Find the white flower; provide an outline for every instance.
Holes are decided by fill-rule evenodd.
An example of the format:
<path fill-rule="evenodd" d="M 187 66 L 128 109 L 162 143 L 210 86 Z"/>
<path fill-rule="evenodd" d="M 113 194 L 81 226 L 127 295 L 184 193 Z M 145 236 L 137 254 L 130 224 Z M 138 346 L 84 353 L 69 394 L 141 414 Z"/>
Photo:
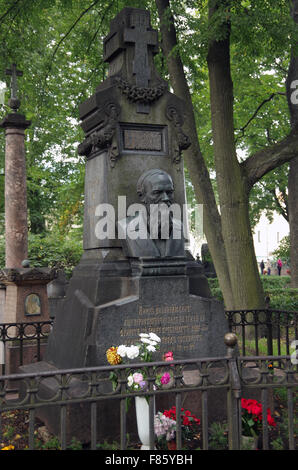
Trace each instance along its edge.
<path fill-rule="evenodd" d="M 155 346 L 151 345 L 148 345 L 147 348 L 148 351 L 151 352 L 155 352 L 156 350 Z"/>
<path fill-rule="evenodd" d="M 132 346 L 127 347 L 126 353 L 128 358 L 130 359 L 134 359 L 139 356 L 139 348 L 136 346 L 132 345 Z"/>
<path fill-rule="evenodd" d="M 131 375 L 129 375 L 127 382 L 129 387 L 130 387 L 132 386 L 134 382 L 132 373 Z"/>
<path fill-rule="evenodd" d="M 157 343 L 155 342 L 154 342 L 151 340 L 146 338 L 142 338 L 141 341 L 142 342 L 147 344 L 154 345 Z"/>
<path fill-rule="evenodd" d="M 125 345 L 122 345 L 118 346 L 117 350 L 117 354 L 119 354 L 122 358 L 126 357 L 127 351 L 127 346 Z"/>
<path fill-rule="evenodd" d="M 139 334 L 140 337 L 143 338 L 141 337 L 148 338 L 149 338 L 149 334 L 143 333 Z"/>
<path fill-rule="evenodd" d="M 156 334 L 151 332 L 149 335 L 150 339 L 157 342 L 160 342 L 161 340 Z"/>

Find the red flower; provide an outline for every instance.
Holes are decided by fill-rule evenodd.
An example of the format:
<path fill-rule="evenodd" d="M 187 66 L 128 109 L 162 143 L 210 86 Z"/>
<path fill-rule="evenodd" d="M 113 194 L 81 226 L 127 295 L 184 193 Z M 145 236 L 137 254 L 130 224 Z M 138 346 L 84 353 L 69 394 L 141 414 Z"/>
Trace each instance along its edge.
<path fill-rule="evenodd" d="M 275 427 L 276 425 L 276 423 L 274 419 L 271 415 L 271 412 L 269 407 L 267 410 L 267 421 L 269 426 L 271 426 Z"/>
<path fill-rule="evenodd" d="M 181 411 L 182 425 L 187 426 L 192 426 L 194 423 L 198 425 L 200 424 L 200 419 L 193 415 L 191 413 L 189 410 L 184 410 L 184 408 L 181 408 Z M 176 421 L 176 407 L 174 406 L 169 410 L 165 410 L 163 413 L 165 416 Z"/>
<path fill-rule="evenodd" d="M 252 415 L 252 417 L 255 422 L 261 422 L 263 418 L 262 413 L 262 404 L 252 399 L 246 399 L 242 398 L 241 401 L 241 405 L 242 407 L 247 413 Z M 267 420 L 269 425 L 272 426 L 276 426 L 276 424 L 273 418 L 272 419 L 270 408 L 268 408 L 267 411 Z"/>

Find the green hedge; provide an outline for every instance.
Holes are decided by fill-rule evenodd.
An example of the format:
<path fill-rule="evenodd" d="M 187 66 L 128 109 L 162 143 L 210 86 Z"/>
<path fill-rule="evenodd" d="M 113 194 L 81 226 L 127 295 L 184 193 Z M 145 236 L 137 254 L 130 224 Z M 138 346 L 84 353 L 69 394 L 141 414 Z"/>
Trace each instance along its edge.
<path fill-rule="evenodd" d="M 270 307 L 273 309 L 281 310 L 298 311 L 298 289 L 290 288 L 290 276 L 262 276 L 261 278 L 265 294 L 265 296 L 270 296 Z M 223 301 L 222 293 L 217 278 L 208 278 L 209 285 L 213 296 L 219 300 Z"/>

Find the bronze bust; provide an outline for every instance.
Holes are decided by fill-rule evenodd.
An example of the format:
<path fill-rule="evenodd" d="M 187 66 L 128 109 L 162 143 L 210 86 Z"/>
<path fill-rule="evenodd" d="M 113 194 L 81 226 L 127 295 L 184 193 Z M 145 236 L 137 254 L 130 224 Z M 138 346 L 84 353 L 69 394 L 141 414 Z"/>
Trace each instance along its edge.
<path fill-rule="evenodd" d="M 138 204 L 140 210 L 137 216 L 133 216 L 123 219 L 118 222 L 118 232 L 123 240 L 123 246 L 125 253 L 128 257 L 138 258 L 171 257 L 185 257 L 183 223 L 173 215 L 174 201 L 174 187 L 172 179 L 170 175 L 164 171 L 159 169 L 151 169 L 142 174 L 137 183 L 137 192 L 142 204 Z M 132 236 L 131 227 L 134 231 Z"/>

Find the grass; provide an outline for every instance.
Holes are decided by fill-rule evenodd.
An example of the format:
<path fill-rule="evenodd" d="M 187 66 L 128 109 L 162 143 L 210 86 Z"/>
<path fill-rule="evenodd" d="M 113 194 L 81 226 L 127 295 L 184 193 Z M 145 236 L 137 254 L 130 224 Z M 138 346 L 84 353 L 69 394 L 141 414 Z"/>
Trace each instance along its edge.
<path fill-rule="evenodd" d="M 253 339 L 246 339 L 245 342 L 245 351 L 246 355 L 255 355 L 256 353 L 256 347 L 255 340 Z M 266 356 L 267 354 L 267 339 L 265 338 L 259 338 L 258 341 L 258 354 L 261 356 Z M 280 355 L 287 355 L 286 344 L 285 342 L 281 340 L 280 349 Z M 273 340 L 273 355 L 279 355 L 278 348 L 278 344 L 277 340 Z M 239 342 L 238 340 L 240 355 L 242 351 L 242 343 L 239 337 Z"/>

